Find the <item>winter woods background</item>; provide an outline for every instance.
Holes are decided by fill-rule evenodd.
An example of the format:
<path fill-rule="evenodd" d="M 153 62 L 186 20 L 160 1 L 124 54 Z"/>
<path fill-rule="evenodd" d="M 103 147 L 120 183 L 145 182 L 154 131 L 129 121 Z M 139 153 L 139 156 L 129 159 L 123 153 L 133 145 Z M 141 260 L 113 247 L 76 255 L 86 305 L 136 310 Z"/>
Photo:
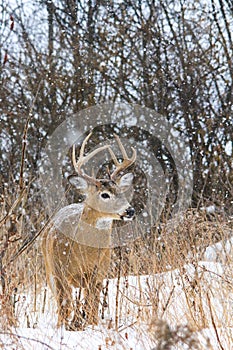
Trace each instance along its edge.
<path fill-rule="evenodd" d="M 110 290 L 115 290 L 113 277 L 117 277 L 117 291 L 112 293 L 113 323 L 118 330 L 122 313 L 122 324 L 131 324 L 136 316 L 136 326 L 154 324 L 154 317 L 168 321 L 167 331 L 174 342 L 179 342 L 181 314 L 177 307 L 181 289 L 188 306 L 187 317 L 188 332 L 185 340 L 195 332 L 211 326 L 215 331 L 219 348 L 223 349 L 216 330 L 218 325 L 222 326 L 224 335 L 232 319 L 232 238 L 233 198 L 233 8 L 232 0 L 174 0 L 107 1 L 103 0 L 0 0 L 0 227 L 0 324 L 12 331 L 11 325 L 22 325 L 22 319 L 26 320 L 26 327 L 36 327 L 37 321 L 45 316 L 50 300 L 47 294 L 39 240 L 15 260 L 15 254 L 24 243 L 39 234 L 48 219 L 41 202 L 37 180 L 46 141 L 60 123 L 70 116 L 86 108 L 105 102 L 126 102 L 151 108 L 168 120 L 185 138 L 189 146 L 193 168 L 194 182 L 191 209 L 184 213 L 182 223 L 168 233 L 165 225 L 154 227 L 149 238 L 142 235 L 142 240 L 124 249 L 114 250 L 110 281 Z M 177 288 L 172 277 L 167 283 L 169 275 L 155 274 L 178 268 L 182 281 Z M 214 264 L 204 269 L 198 265 L 201 259 L 208 255 L 206 259 L 221 262 L 222 276 Z M 125 299 L 133 306 L 132 321 L 128 322 L 128 307 L 124 306 Z M 136 283 L 141 296 L 124 297 L 130 291 L 134 293 Z M 20 305 L 29 304 L 30 312 L 17 312 Z M 175 312 L 172 316 L 163 317 L 173 304 Z M 222 307 L 225 322 L 211 296 Z M 214 290 L 213 278 L 217 276 L 219 285 Z M 151 273 L 151 280 L 143 276 L 141 282 L 139 276 Z M 176 331 L 172 334 L 169 327 L 172 321 Z M 231 346 L 233 337 L 229 335 L 227 340 Z M 136 279 L 128 279 L 128 274 L 134 274 Z M 155 335 L 159 339 L 162 328 Z M 190 266 L 195 273 L 189 274 Z M 4 342 L 0 336 L 0 347 Z M 15 349 L 15 338 L 12 342 Z"/>
<path fill-rule="evenodd" d="M 118 101 L 134 103 L 154 109 L 174 124 L 187 138 L 191 150 L 194 173 L 194 183 L 193 206 L 199 206 L 204 201 L 210 202 L 229 211 L 232 203 L 232 141 L 233 129 L 232 125 L 233 83 L 233 8 L 230 0 L 190 1 L 103 1 L 99 0 L 77 1 L 46 1 L 41 0 L 1 2 L 0 71 L 1 86 L 0 93 L 1 108 L 0 151 L 1 185 L 18 182 L 21 157 L 23 133 L 27 118 L 29 123 L 25 161 L 25 181 L 36 176 L 43 145 L 47 138 L 65 117 L 82 109 L 107 101 Z"/>

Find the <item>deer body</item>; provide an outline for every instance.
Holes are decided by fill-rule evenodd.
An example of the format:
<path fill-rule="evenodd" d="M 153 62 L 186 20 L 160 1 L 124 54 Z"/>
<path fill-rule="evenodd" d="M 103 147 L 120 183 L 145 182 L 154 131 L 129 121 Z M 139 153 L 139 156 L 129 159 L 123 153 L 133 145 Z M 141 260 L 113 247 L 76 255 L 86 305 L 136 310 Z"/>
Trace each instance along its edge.
<path fill-rule="evenodd" d="M 45 262 L 47 281 L 56 298 L 58 309 L 58 326 L 64 324 L 67 329 L 80 329 L 85 324 L 98 324 L 98 311 L 103 279 L 107 277 L 111 256 L 111 249 L 110 249 L 113 220 L 133 219 L 134 211 L 125 196 L 132 183 L 133 175 L 129 173 L 122 175 L 122 171 L 135 162 L 136 156 L 135 149 L 132 158 L 128 158 L 120 139 L 116 137 L 124 158 L 123 163 L 118 161 L 109 146 L 104 146 L 84 157 L 84 147 L 91 134 L 84 141 L 80 151 L 79 161 L 76 163 L 73 149 L 73 163 L 78 176 L 71 176 L 68 181 L 78 189 L 87 194 L 83 204 L 72 204 L 60 210 L 56 215 L 50 227 L 45 233 L 42 240 L 42 250 Z M 107 148 L 111 154 L 116 168 L 109 179 L 97 179 L 89 176 L 82 171 L 81 166 L 98 152 Z M 72 286 L 84 291 L 85 304 L 82 313 L 79 303 L 74 306 L 72 295 Z M 72 311 L 74 312 L 72 321 L 70 319 Z"/>
<path fill-rule="evenodd" d="M 82 318 L 77 306 L 76 310 L 74 310 L 72 294 L 72 286 L 76 288 L 83 288 L 89 296 L 86 301 L 86 306 L 85 311 L 87 324 L 98 324 L 98 315 L 99 295 L 101 291 L 103 278 L 106 278 L 110 262 L 111 253 L 109 248 L 98 248 L 82 244 L 68 237 L 53 226 L 44 236 L 42 246 L 45 259 L 46 271 L 48 283 L 57 300 L 58 310 L 58 326 L 64 323 L 67 329 L 73 329 L 82 327 Z M 76 311 L 71 326 L 69 326 L 69 318 L 72 311 Z"/>

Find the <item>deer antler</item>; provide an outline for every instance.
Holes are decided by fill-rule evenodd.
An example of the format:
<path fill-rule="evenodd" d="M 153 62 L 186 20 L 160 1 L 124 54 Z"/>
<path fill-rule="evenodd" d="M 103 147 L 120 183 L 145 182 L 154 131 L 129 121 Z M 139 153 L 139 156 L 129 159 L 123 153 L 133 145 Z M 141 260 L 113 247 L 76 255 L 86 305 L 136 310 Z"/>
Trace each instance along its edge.
<path fill-rule="evenodd" d="M 84 140 L 80 149 L 80 152 L 78 161 L 76 161 L 75 149 L 75 145 L 73 145 L 72 156 L 72 160 L 75 170 L 79 176 L 83 178 L 87 181 L 97 186 L 100 186 L 101 182 L 94 177 L 95 176 L 90 176 L 85 173 L 81 167 L 85 164 L 98 153 L 106 149 L 110 149 L 110 145 L 105 145 L 100 147 L 96 149 L 84 157 L 84 153 L 85 147 L 92 134 L 92 131 Z"/>
<path fill-rule="evenodd" d="M 112 158 L 116 168 L 110 176 L 111 181 L 115 181 L 120 172 L 126 169 L 135 162 L 136 158 L 136 151 L 132 146 L 131 148 L 133 152 L 132 156 L 133 157 L 129 158 L 123 145 L 118 135 L 114 134 L 123 157 L 123 161 L 120 163 L 112 150 L 110 145 L 105 145 L 100 147 L 96 149 L 90 153 L 88 155 L 84 156 L 85 147 L 92 134 L 92 131 L 84 140 L 81 147 L 78 161 L 76 161 L 75 149 L 75 145 L 73 145 L 72 156 L 72 160 L 75 170 L 79 176 L 83 178 L 87 181 L 97 186 L 101 186 L 101 180 L 96 179 L 94 176 L 90 176 L 86 174 L 82 168 L 82 166 L 88 162 L 92 158 L 97 154 L 103 150 L 108 149 Z"/>
<path fill-rule="evenodd" d="M 136 157 L 137 155 L 136 151 L 132 146 L 131 148 L 133 153 L 131 157 L 132 158 L 129 158 L 123 145 L 118 135 L 114 134 L 114 136 L 116 139 L 119 147 L 123 156 L 123 161 L 121 162 L 118 161 L 117 158 L 114 153 L 110 147 L 108 149 L 110 153 L 116 168 L 110 176 L 112 181 L 113 181 L 116 179 L 120 172 L 126 169 L 130 166 L 136 161 Z"/>

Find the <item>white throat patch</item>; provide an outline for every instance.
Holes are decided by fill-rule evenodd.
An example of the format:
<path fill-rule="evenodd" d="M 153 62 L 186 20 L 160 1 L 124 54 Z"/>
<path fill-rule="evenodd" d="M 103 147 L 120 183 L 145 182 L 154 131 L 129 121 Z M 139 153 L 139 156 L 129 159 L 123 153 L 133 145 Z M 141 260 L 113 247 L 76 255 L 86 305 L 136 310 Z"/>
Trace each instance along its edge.
<path fill-rule="evenodd" d="M 106 230 L 104 229 L 108 230 L 111 229 L 113 220 L 110 218 L 101 218 L 97 220 L 96 227 L 97 229 Z"/>

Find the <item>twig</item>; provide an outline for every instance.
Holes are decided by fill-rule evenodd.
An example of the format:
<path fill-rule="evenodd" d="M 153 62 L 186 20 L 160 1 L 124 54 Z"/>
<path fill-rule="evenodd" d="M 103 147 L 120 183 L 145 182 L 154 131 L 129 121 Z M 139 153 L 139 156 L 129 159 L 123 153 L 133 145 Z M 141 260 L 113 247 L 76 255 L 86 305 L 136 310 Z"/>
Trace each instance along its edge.
<path fill-rule="evenodd" d="M 29 239 L 27 239 L 16 253 L 11 257 L 9 261 L 4 267 L 5 268 L 23 253 L 41 234 L 48 226 L 51 222 L 53 215 L 47 220 L 47 221 L 44 226 L 43 226 L 41 230 L 39 230 L 34 237 L 29 237 Z"/>
<path fill-rule="evenodd" d="M 107 304 L 108 289 L 109 285 L 109 279 L 107 279 L 105 289 L 103 293 L 104 297 L 103 298 L 103 303 L 102 307 L 101 318 L 104 319 L 104 315 L 105 307 Z"/>
<path fill-rule="evenodd" d="M 29 114 L 26 121 L 23 134 L 22 145 L 22 152 L 20 170 L 19 187 L 21 191 L 24 187 L 24 182 L 23 178 L 24 172 L 24 168 L 26 149 L 26 144 L 28 131 L 29 125 L 30 120 L 32 116 L 32 111 L 34 107 L 39 91 L 42 80 L 41 80 L 38 85 L 38 87 L 36 93 L 29 111 Z"/>
<path fill-rule="evenodd" d="M 122 327 L 124 328 L 119 328 L 119 330 L 117 331 L 121 332 L 133 326 L 138 323 L 138 320 L 135 321 L 128 325 L 124 326 Z"/>
<path fill-rule="evenodd" d="M 8 218 L 9 217 L 11 216 L 13 212 L 19 204 L 24 196 L 24 195 L 26 191 L 25 187 L 24 189 L 22 189 L 19 195 L 19 196 L 14 202 L 8 212 L 0 221 L 0 227 L 5 223 Z"/>
<path fill-rule="evenodd" d="M 24 336 L 14 333 L 8 332 L 0 331 L 0 334 L 8 336 L 13 336 L 18 338 L 21 339 L 30 341 L 35 342 L 47 347 L 47 348 L 52 350 L 56 350 L 56 349 L 52 347 L 48 344 L 42 341 L 37 339 Z"/>
<path fill-rule="evenodd" d="M 46 286 L 44 290 L 43 300 L 42 307 L 42 314 L 46 313 L 45 312 L 46 299 L 47 295 L 47 283 Z"/>
<path fill-rule="evenodd" d="M 122 292 L 123 291 L 119 290 L 119 294 L 120 292 L 122 296 L 123 297 L 133 304 L 139 307 L 147 307 L 152 306 L 152 304 L 150 305 L 146 304 L 142 304 L 139 302 L 135 300 L 135 301 L 133 300 Z"/>
<path fill-rule="evenodd" d="M 207 291 L 207 295 L 206 293 L 209 308 L 210 312 L 211 319 L 213 326 L 216 336 L 218 343 L 221 349 L 222 350 L 224 350 L 224 348 L 221 343 L 217 329 L 214 319 L 213 313 L 210 300 L 209 294 Z"/>
<path fill-rule="evenodd" d="M 117 278 L 117 282 L 116 299 L 115 304 L 116 308 L 115 313 L 115 329 L 116 331 L 118 330 L 119 314 L 118 316 L 119 310 L 119 301 L 120 285 L 121 270 L 122 260 L 122 256 L 121 251 L 120 249 L 119 256 L 119 264 Z"/>
<path fill-rule="evenodd" d="M 51 215 L 44 225 L 33 237 L 29 237 L 28 239 L 23 242 L 23 244 L 15 254 L 10 259 L 7 264 L 3 267 L 5 268 L 8 266 L 17 258 L 27 249 L 31 246 L 34 242 L 43 232 L 48 227 L 57 211 L 59 210 L 64 199 L 62 199 L 61 202 L 60 202 L 52 213 Z M 69 191 L 71 186 L 69 186 L 66 191 L 65 194 Z"/>
<path fill-rule="evenodd" d="M 9 38 L 10 37 L 12 32 L 13 32 L 14 26 L 14 18 L 11 14 L 10 17 L 10 36 L 9 34 L 8 40 Z M 2 66 L 4 67 L 6 64 L 8 60 L 8 49 L 6 49 L 5 52 L 3 60 L 3 62 Z"/>
<path fill-rule="evenodd" d="M 163 310 L 162 317 L 163 317 L 167 309 L 172 297 L 174 293 L 175 288 L 175 284 L 172 288 L 172 290 L 171 290 L 167 300 L 164 306 L 163 305 Z"/>
<path fill-rule="evenodd" d="M 198 266 L 205 272 L 207 272 L 214 275 L 215 276 L 219 277 L 219 278 L 230 285 L 233 285 L 233 283 L 227 279 L 225 278 L 221 275 L 214 271 L 208 269 L 204 266 L 200 265 Z"/>

